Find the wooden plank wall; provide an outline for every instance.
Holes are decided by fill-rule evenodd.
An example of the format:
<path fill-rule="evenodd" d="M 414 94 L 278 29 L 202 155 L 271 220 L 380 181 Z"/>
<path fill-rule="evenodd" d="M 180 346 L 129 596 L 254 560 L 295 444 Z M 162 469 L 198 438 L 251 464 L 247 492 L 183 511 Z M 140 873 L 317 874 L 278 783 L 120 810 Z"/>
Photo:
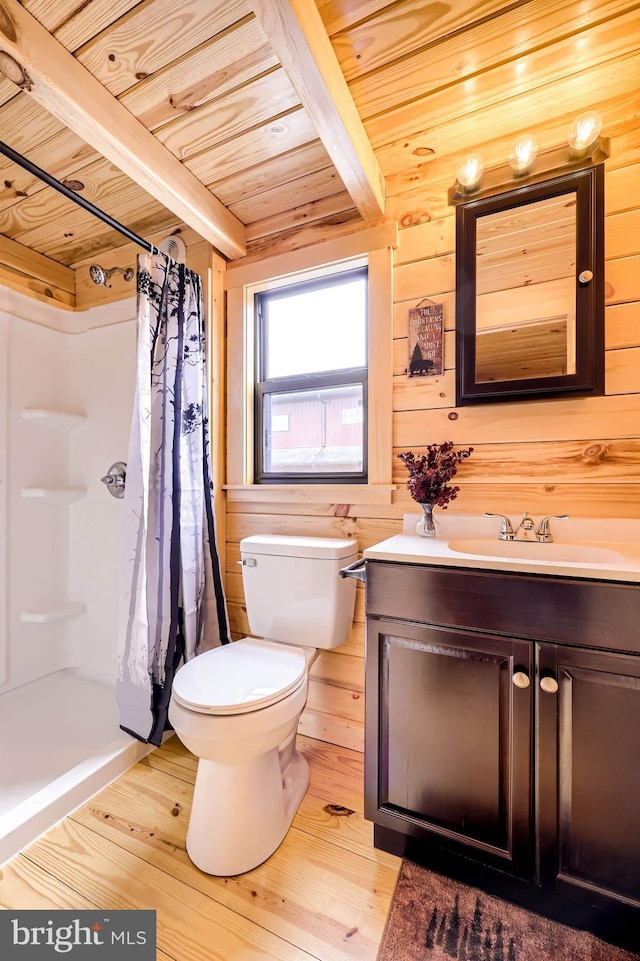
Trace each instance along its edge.
<path fill-rule="evenodd" d="M 135 278 L 131 281 L 125 281 L 122 274 L 118 272 L 111 276 L 107 285 L 96 286 L 90 278 L 90 265 L 97 264 L 107 270 L 117 267 L 123 270 L 128 268 L 136 270 L 137 258 L 144 251 L 138 245 L 128 242 L 109 250 L 85 257 L 74 265 L 76 281 L 76 310 L 83 310 L 117 301 L 126 297 L 136 296 Z M 191 228 L 177 222 L 171 227 L 145 236 L 151 243 L 158 244 L 169 236 L 174 236 L 184 242 L 187 251 L 185 261 L 188 267 L 201 274 L 206 286 L 212 247 Z"/>
<path fill-rule="evenodd" d="M 0 235 L 0 284 L 48 304 L 65 309 L 73 309 L 76 304 L 76 278 L 73 270 L 7 237 Z"/>
<path fill-rule="evenodd" d="M 637 225 L 640 221 L 640 163 L 608 168 L 605 179 L 606 380 L 604 397 L 475 406 L 455 409 L 455 279 L 453 217 L 401 230 L 394 270 L 394 450 L 415 449 L 432 440 L 452 439 L 459 445 L 474 445 L 475 451 L 460 471 L 461 491 L 454 508 L 460 511 L 492 510 L 625 517 L 640 517 L 640 319 L 638 308 L 640 289 Z M 439 379 L 415 383 L 405 378 L 407 311 L 425 296 L 445 302 L 445 374 Z M 395 481 L 402 484 L 405 476 L 402 465 L 396 459 Z"/>
<path fill-rule="evenodd" d="M 450 439 L 475 451 L 459 472 L 461 492 L 451 509 L 462 512 L 493 510 L 515 514 L 526 509 L 536 516 L 548 513 L 640 518 L 640 150 L 631 163 L 616 167 L 615 140 L 606 175 L 606 396 L 588 399 L 552 400 L 455 408 L 455 298 L 454 215 L 446 206 L 446 184 L 436 205 L 445 216 L 401 230 L 394 265 L 394 453 Z M 237 562 L 241 536 L 263 532 L 356 537 L 361 549 L 400 531 L 403 513 L 415 507 L 404 487 L 406 476 L 402 464 L 394 457 L 394 479 L 397 485 L 390 507 L 330 503 L 314 504 L 293 498 L 289 504 L 253 502 L 229 492 L 227 502 L 227 579 L 231 624 L 238 635 L 249 632 Z M 314 737 L 363 750 L 364 591 L 359 587 L 354 626 L 347 645 L 337 651 L 323 653 L 312 669 L 309 701 L 301 722 L 301 731 Z M 407 311 L 426 297 L 445 303 L 445 374 L 435 379 L 407 379 Z M 393 197 L 391 207 L 400 224 L 410 222 L 416 194 Z"/>

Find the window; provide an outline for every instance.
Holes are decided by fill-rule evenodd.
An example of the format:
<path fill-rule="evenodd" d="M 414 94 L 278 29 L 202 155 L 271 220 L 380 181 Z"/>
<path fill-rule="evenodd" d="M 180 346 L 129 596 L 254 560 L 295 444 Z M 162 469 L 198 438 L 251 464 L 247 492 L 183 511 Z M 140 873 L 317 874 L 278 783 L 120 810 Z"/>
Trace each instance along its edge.
<path fill-rule="evenodd" d="M 260 292 L 255 295 L 256 340 L 255 443 L 255 478 L 258 483 L 319 482 L 361 483 L 367 481 L 367 269 L 361 268 L 325 276 L 321 279 Z"/>
<path fill-rule="evenodd" d="M 244 263 L 242 259 L 228 264 L 221 277 L 226 293 L 226 441 L 224 448 L 227 504 L 262 503 L 371 504 L 390 505 L 393 494 L 393 294 L 392 251 L 397 245 L 397 224 L 389 222 L 367 228 L 354 223 L 353 232 L 293 250 L 279 252 Z M 362 417 L 363 466 L 361 479 L 338 474 L 323 481 L 317 474 L 301 471 L 296 481 L 282 471 L 258 477 L 257 462 L 262 456 L 262 425 L 258 423 L 257 385 L 282 373 L 259 371 L 260 352 L 257 348 L 259 299 L 284 290 L 320 281 L 321 277 L 334 284 L 340 275 L 366 270 L 366 359 L 360 362 L 367 370 L 363 404 L 348 402 L 343 409 L 361 408 L 362 414 L 352 415 L 357 425 Z M 273 444 L 291 436 L 293 416 L 289 418 L 290 431 L 271 431 Z M 292 334 L 305 344 L 309 339 L 302 320 Z M 341 355 L 337 369 L 349 369 Z M 217 391 L 212 394 L 214 405 L 221 386 L 216 379 Z M 215 356 L 216 340 L 212 340 Z"/>

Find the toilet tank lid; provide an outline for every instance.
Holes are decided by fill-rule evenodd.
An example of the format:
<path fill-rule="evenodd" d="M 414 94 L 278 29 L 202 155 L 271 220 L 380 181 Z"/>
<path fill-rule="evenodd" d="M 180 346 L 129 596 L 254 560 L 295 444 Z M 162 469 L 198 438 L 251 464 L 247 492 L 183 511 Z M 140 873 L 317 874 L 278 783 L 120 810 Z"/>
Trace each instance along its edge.
<path fill-rule="evenodd" d="M 276 535 L 254 535 L 243 538 L 240 543 L 241 553 L 260 554 L 312 558 L 341 559 L 355 555 L 358 551 L 357 541 L 352 539 Z"/>

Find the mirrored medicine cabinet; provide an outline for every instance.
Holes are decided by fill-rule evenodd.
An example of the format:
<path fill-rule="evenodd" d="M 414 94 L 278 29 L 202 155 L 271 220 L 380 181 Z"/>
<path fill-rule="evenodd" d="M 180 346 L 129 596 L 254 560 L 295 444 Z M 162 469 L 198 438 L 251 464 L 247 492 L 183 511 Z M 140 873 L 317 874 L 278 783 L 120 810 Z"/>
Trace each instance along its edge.
<path fill-rule="evenodd" d="M 604 392 L 604 166 L 600 164 L 478 196 L 459 195 L 456 202 L 456 403 L 460 405 L 572 395 L 596 395 Z"/>

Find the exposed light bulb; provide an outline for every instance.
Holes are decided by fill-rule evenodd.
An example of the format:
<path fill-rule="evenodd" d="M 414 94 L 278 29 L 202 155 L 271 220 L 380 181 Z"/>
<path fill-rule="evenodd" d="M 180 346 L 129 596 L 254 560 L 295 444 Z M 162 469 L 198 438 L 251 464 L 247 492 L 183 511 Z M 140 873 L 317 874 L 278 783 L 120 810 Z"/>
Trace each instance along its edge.
<path fill-rule="evenodd" d="M 587 111 L 576 118 L 568 131 L 567 138 L 570 147 L 575 151 L 581 151 L 585 150 L 593 144 L 597 139 L 602 128 L 602 117 L 595 111 Z"/>
<path fill-rule="evenodd" d="M 467 156 L 458 170 L 457 175 L 458 182 L 464 187 L 468 189 L 476 187 L 480 182 L 483 172 L 483 162 L 481 158 L 478 154 L 472 154 Z"/>
<path fill-rule="evenodd" d="M 525 173 L 532 165 L 537 155 L 539 146 L 536 138 L 532 135 L 525 135 L 516 140 L 509 155 L 509 164 L 516 173 Z"/>

